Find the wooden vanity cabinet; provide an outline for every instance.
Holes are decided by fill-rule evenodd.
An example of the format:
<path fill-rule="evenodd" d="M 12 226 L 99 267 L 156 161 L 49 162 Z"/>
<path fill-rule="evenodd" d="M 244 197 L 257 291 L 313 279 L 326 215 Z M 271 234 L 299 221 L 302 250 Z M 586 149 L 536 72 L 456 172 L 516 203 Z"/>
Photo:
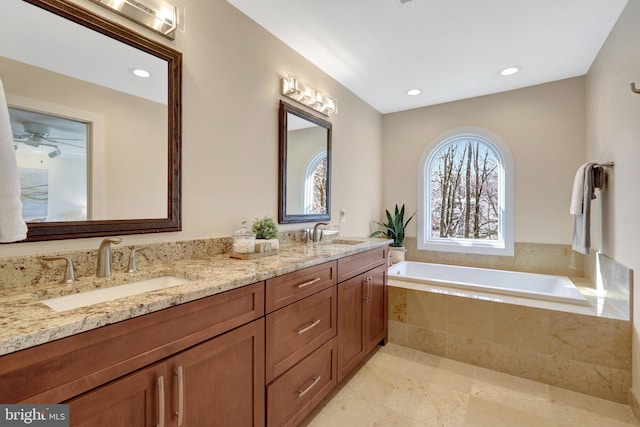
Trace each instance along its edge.
<path fill-rule="evenodd" d="M 266 343 L 267 423 L 269 427 L 295 426 L 337 385 L 337 343 L 336 339 L 337 289 L 336 262 L 333 261 L 268 280 L 266 284 L 266 304 L 268 312 L 266 316 Z"/>
<path fill-rule="evenodd" d="M 380 342 L 386 343 L 387 335 L 387 294 L 386 290 L 387 282 L 387 248 L 383 247 L 354 255 L 338 260 L 338 270 L 339 278 L 343 279 L 338 285 L 338 382 L 342 381 Z"/>
<path fill-rule="evenodd" d="M 371 250 L 186 303 L 5 355 L 0 357 L 0 403 L 66 403 L 70 405 L 71 425 L 85 427 L 207 426 L 236 427 L 293 427 L 299 424 L 313 409 L 387 334 L 386 311 L 387 251 L 386 247 Z"/>
<path fill-rule="evenodd" d="M 180 353 L 163 362 L 131 374 L 67 402 L 70 406 L 71 425 L 81 427 L 96 427 L 217 426 L 264 426 L 264 319 L 259 319 Z"/>
<path fill-rule="evenodd" d="M 165 415 L 165 426 L 178 425 L 175 413 L 180 402 L 180 383 L 182 387 L 183 426 L 264 426 L 264 282 L 260 282 L 41 345 L 0 357 L 0 401 L 4 403 L 67 403 L 71 405 L 71 425 L 135 427 L 160 425 L 160 413 Z M 176 375 L 181 366 L 181 379 Z M 158 382 L 165 383 L 163 388 L 158 387 Z"/>

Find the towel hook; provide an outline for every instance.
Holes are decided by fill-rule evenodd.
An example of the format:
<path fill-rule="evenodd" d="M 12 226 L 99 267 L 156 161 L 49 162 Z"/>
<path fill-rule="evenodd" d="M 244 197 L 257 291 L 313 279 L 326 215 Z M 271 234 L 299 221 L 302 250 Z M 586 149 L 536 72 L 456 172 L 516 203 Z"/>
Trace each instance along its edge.
<path fill-rule="evenodd" d="M 636 88 L 635 82 L 634 82 L 630 84 L 632 92 L 639 94 L 640 94 L 640 89 Z"/>

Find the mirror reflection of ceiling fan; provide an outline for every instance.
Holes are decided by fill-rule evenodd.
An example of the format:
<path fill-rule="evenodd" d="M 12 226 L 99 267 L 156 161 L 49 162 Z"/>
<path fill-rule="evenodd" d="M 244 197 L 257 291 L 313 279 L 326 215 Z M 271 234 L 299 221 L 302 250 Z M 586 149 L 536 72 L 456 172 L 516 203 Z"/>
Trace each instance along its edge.
<path fill-rule="evenodd" d="M 50 127 L 45 124 L 34 122 L 25 122 L 23 126 L 25 134 L 13 134 L 14 142 L 19 143 L 23 143 L 29 146 L 36 148 L 43 146 L 51 147 L 55 149 L 49 153 L 49 157 L 53 158 L 61 154 L 61 151 L 58 145 L 64 145 L 77 148 L 78 149 L 85 149 L 84 145 L 78 145 L 67 141 L 84 141 L 84 138 L 66 138 L 50 137 Z M 17 150 L 17 145 L 14 146 Z"/>

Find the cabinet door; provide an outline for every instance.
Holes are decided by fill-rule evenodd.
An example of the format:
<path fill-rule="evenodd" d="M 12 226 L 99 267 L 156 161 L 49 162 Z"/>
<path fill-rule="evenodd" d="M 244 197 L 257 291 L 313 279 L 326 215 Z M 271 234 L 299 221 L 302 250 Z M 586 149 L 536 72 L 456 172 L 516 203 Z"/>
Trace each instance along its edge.
<path fill-rule="evenodd" d="M 338 284 L 338 379 L 339 383 L 365 356 L 365 345 L 363 339 L 363 292 L 365 288 L 366 280 L 367 275 L 363 274 Z"/>
<path fill-rule="evenodd" d="M 173 376 L 171 391 L 171 425 L 191 427 L 241 427 L 264 426 L 265 385 L 264 336 L 264 319 L 259 319 L 192 348 L 169 359 L 167 363 L 169 371 Z"/>
<path fill-rule="evenodd" d="M 364 322 L 364 337 L 366 354 L 373 350 L 379 342 L 386 341 L 387 335 L 387 300 L 386 296 L 387 272 L 387 266 L 383 265 L 372 270 L 366 273 L 368 282 L 365 286 L 365 293 L 363 302 L 364 312 L 363 316 Z"/>
<path fill-rule="evenodd" d="M 165 387 L 167 386 L 166 363 L 160 363 L 134 373 L 66 402 L 70 407 L 70 425 L 77 427 L 153 427 L 163 425 Z"/>

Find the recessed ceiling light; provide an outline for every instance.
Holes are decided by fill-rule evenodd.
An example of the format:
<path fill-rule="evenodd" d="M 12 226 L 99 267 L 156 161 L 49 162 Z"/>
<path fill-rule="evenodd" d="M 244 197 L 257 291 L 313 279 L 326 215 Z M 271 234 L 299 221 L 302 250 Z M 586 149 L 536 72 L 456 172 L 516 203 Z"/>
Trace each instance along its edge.
<path fill-rule="evenodd" d="M 520 66 L 512 66 L 504 69 L 500 72 L 501 75 L 506 76 L 512 75 L 515 74 L 519 72 L 521 68 Z"/>
<path fill-rule="evenodd" d="M 407 91 L 407 95 L 414 96 L 421 94 L 421 90 L 419 89 L 411 89 Z"/>
<path fill-rule="evenodd" d="M 149 78 L 151 75 L 148 71 L 143 69 L 137 68 L 133 68 L 129 71 L 133 74 L 138 77 L 145 78 Z"/>

